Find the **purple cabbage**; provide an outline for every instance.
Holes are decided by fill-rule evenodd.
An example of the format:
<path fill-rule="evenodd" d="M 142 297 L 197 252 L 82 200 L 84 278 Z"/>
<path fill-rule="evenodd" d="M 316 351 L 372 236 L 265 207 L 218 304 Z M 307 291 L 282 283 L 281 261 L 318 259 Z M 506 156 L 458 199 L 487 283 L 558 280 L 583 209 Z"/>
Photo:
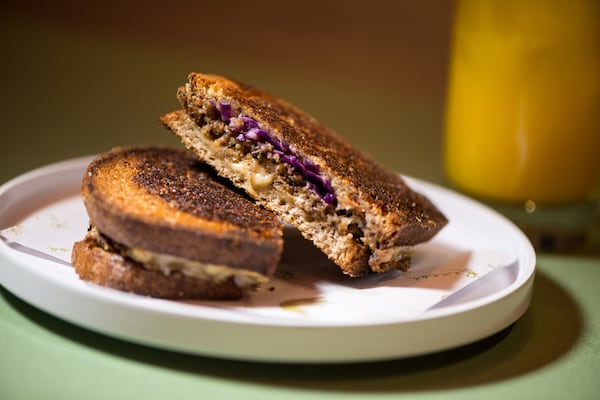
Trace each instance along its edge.
<path fill-rule="evenodd" d="M 212 119 L 219 119 L 226 123 L 229 123 L 232 115 L 231 112 L 231 107 L 230 103 L 224 102 L 220 102 L 217 104 L 214 100 L 210 100 L 207 110 L 207 116 Z"/>
<path fill-rule="evenodd" d="M 219 112 L 221 120 L 226 123 L 229 123 L 232 115 L 231 114 L 231 105 L 228 103 L 224 102 L 220 102 L 217 104 L 217 108 Z"/>
<path fill-rule="evenodd" d="M 272 153 L 278 156 L 280 160 L 289 165 L 293 170 L 301 175 L 306 180 L 308 187 L 319 195 L 326 204 L 333 205 L 337 205 L 337 198 L 329 180 L 326 179 L 319 174 L 320 170 L 319 166 L 309 160 L 303 159 L 296 154 L 287 143 L 280 141 L 275 138 L 266 130 L 262 129 L 257 121 L 252 118 L 241 115 L 236 116 L 242 121 L 242 125 L 232 129 L 236 135 L 236 140 L 243 142 L 248 141 L 260 144 L 263 143 L 269 143 L 273 148 Z M 217 104 L 211 101 L 210 106 L 210 110 L 214 116 L 220 119 L 225 123 L 230 124 L 232 116 L 232 109 L 230 104 L 225 102 L 220 102 Z"/>

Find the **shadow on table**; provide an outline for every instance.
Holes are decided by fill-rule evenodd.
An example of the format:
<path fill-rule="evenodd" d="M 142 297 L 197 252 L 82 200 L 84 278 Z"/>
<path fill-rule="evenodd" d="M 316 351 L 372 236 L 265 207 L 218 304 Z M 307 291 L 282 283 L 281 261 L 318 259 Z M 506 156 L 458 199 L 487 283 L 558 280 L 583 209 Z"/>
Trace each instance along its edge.
<path fill-rule="evenodd" d="M 114 356 L 137 362 L 192 374 L 249 382 L 266 386 L 360 392 L 383 392 L 428 391 L 486 384 L 509 379 L 543 368 L 568 353 L 577 343 L 584 327 L 581 312 L 574 300 L 558 283 L 539 271 L 536 277 L 532 305 L 516 324 L 490 337 L 466 346 L 434 354 L 398 360 L 378 362 L 327 365 L 303 364 L 299 365 L 259 363 L 240 361 L 232 361 L 170 352 L 138 345 L 111 338 L 80 328 L 48 315 L 28 305 L 2 288 L 0 294 L 20 313 L 41 327 L 70 340 Z"/>

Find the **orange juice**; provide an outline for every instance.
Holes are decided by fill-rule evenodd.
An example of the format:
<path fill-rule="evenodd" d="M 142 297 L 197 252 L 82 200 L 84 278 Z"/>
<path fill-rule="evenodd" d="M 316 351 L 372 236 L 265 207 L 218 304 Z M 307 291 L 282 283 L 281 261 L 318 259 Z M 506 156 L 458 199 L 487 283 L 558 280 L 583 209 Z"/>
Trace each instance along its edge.
<path fill-rule="evenodd" d="M 456 10 L 446 119 L 445 166 L 449 180 L 459 188 L 476 196 L 496 201 L 517 202 L 534 201 L 539 204 L 560 204 L 590 200 L 600 181 L 600 2 L 595 0 L 539 1 L 464 0 L 457 2 Z"/>

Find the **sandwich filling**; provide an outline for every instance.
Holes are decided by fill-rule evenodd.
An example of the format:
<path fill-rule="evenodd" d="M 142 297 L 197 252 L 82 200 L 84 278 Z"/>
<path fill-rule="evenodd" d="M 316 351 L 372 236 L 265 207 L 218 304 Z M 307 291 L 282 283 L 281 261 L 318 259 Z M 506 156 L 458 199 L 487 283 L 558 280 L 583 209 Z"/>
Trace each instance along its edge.
<path fill-rule="evenodd" d="M 328 205 L 337 206 L 337 199 L 330 181 L 321 175 L 319 165 L 301 157 L 285 142 L 277 139 L 267 130 L 262 127 L 255 119 L 241 114 L 233 115 L 231 104 L 224 102 L 215 103 L 213 100 L 208 111 L 208 117 L 221 120 L 240 143 L 249 142 L 255 145 L 260 152 L 267 158 L 287 165 L 304 179 L 309 189 L 316 193 Z"/>
<path fill-rule="evenodd" d="M 217 282 L 223 281 L 232 277 L 237 286 L 241 288 L 250 288 L 255 287 L 266 282 L 268 278 L 261 274 L 254 271 L 232 268 L 225 265 L 201 262 L 187 259 L 167 254 L 162 254 L 149 251 L 143 249 L 126 246 L 116 242 L 100 232 L 96 227 L 92 226 L 88 233 L 88 237 L 94 240 L 100 247 L 106 251 L 113 252 L 139 263 L 145 269 L 158 271 L 168 276 L 174 272 L 179 272 L 190 277 Z"/>

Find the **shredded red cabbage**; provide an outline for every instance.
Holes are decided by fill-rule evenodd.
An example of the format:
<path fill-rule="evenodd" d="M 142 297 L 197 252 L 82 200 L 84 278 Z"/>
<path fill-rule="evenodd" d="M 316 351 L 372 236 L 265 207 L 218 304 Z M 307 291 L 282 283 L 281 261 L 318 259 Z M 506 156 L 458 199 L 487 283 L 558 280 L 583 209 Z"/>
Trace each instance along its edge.
<path fill-rule="evenodd" d="M 209 111 L 216 117 L 228 124 L 236 135 L 236 140 L 242 142 L 249 141 L 257 143 L 269 143 L 273 148 L 271 153 L 277 155 L 279 159 L 290 166 L 293 170 L 301 175 L 306 181 L 309 188 L 319 195 L 326 204 L 333 205 L 337 205 L 337 198 L 329 180 L 326 179 L 319 174 L 320 170 L 319 166 L 309 160 L 303 159 L 296 154 L 287 143 L 280 141 L 275 138 L 266 130 L 262 129 L 257 121 L 253 118 L 241 115 L 236 116 L 243 122 L 235 127 L 231 126 L 232 112 L 231 104 L 224 102 L 217 103 L 211 102 Z"/>
<path fill-rule="evenodd" d="M 224 123 L 229 123 L 231 118 L 231 106 L 229 103 L 223 102 L 219 102 L 217 106 L 218 112 L 219 110 L 220 118 Z"/>

